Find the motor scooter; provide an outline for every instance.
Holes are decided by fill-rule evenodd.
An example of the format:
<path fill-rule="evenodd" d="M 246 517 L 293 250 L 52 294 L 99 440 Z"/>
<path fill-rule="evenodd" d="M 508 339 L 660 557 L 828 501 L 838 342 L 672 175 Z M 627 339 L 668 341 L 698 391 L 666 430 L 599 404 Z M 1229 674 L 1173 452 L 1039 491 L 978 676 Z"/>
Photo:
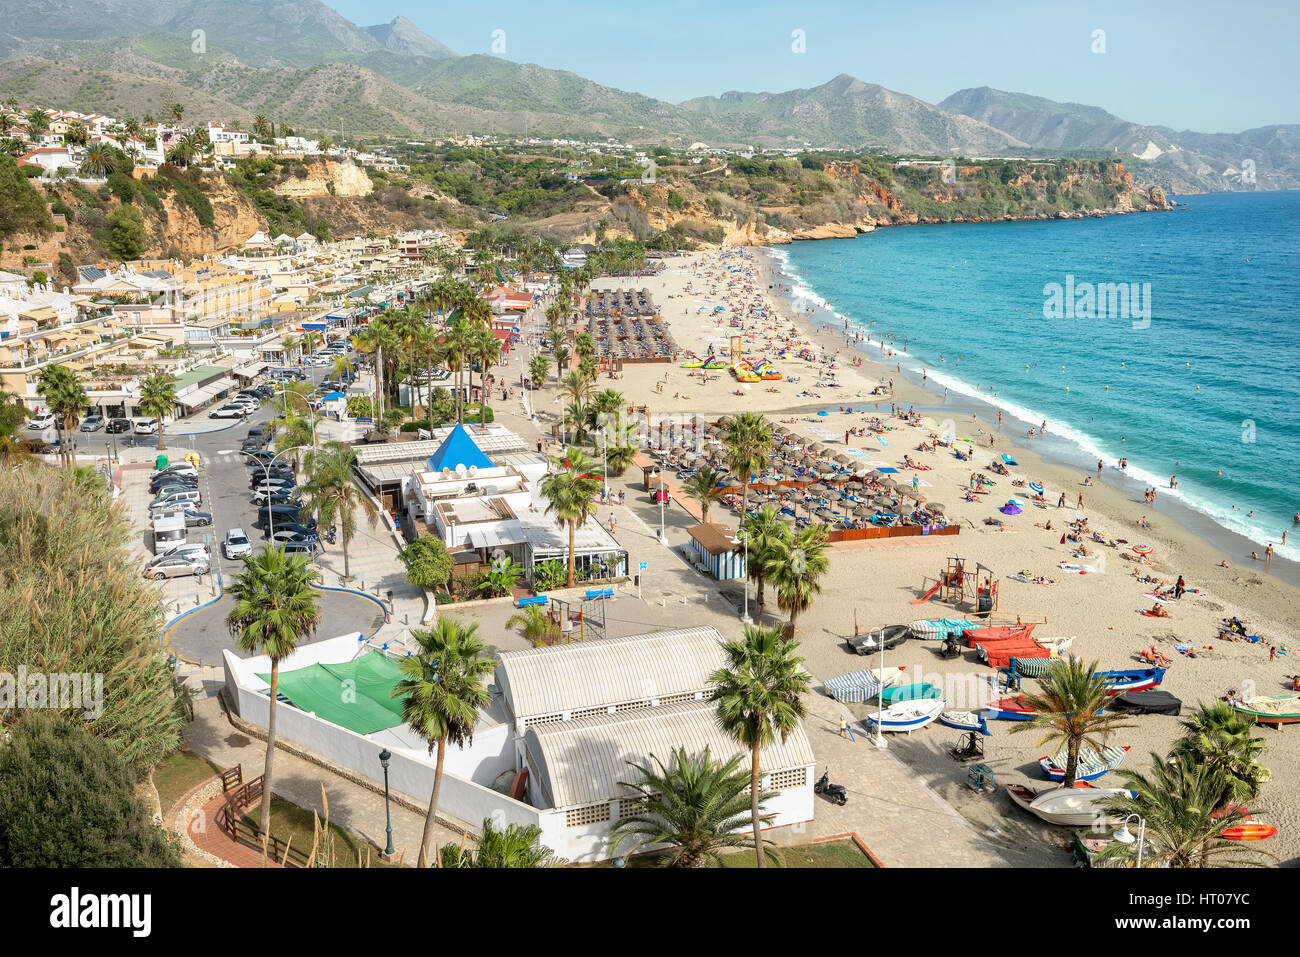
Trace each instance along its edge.
<path fill-rule="evenodd" d="M 818 794 L 824 794 L 828 799 L 842 806 L 847 804 L 847 789 L 843 786 L 829 782 L 829 770 L 828 768 L 814 786 L 814 792 Z"/>

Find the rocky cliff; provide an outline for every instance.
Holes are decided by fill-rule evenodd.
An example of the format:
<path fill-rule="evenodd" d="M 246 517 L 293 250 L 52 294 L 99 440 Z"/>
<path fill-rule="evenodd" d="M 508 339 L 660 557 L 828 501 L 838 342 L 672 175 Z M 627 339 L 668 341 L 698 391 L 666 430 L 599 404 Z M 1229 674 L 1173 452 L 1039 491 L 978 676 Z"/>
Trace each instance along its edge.
<path fill-rule="evenodd" d="M 362 168 L 350 161 L 342 162 L 329 160 L 304 164 L 306 175 L 301 177 L 293 174 L 276 185 L 273 190 L 279 195 L 296 199 L 332 196 L 345 198 L 366 196 L 372 192 L 374 187 L 371 179 Z"/>

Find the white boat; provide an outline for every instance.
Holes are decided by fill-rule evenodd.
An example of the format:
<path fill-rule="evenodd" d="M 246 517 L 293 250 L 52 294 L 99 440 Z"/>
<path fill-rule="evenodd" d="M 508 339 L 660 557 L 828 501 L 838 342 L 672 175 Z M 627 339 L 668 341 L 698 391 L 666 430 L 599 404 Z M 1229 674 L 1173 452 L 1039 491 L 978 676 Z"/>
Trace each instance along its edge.
<path fill-rule="evenodd" d="M 1056 656 L 1061 655 L 1065 650 L 1069 648 L 1076 636 L 1062 636 L 1042 638 L 1035 636 L 1034 640 L 1040 645 L 1046 648 Z"/>
<path fill-rule="evenodd" d="M 1107 802 L 1131 792 L 1123 789 L 1093 787 L 1085 782 L 1077 782 L 1074 788 L 1053 787 L 1037 792 L 1023 785 L 1014 784 L 1006 786 L 1007 791 L 1013 802 L 1048 823 L 1065 826 L 1111 826 L 1119 824 L 1119 818 L 1106 814 L 1103 807 Z"/>
<path fill-rule="evenodd" d="M 898 684 L 905 672 L 905 669 L 901 667 L 887 666 L 882 668 L 869 669 L 868 671 L 871 676 L 877 680 L 882 688 L 888 688 Z"/>
<path fill-rule="evenodd" d="M 910 733 L 935 721 L 946 706 L 944 699 L 934 699 L 912 699 L 899 702 L 880 712 L 873 711 L 864 718 L 871 727 L 879 723 L 882 731 Z"/>
<path fill-rule="evenodd" d="M 939 714 L 938 719 L 940 723 L 946 726 L 967 731 L 977 731 L 986 736 L 990 734 L 987 725 L 987 721 L 984 715 L 973 711 L 944 711 Z"/>

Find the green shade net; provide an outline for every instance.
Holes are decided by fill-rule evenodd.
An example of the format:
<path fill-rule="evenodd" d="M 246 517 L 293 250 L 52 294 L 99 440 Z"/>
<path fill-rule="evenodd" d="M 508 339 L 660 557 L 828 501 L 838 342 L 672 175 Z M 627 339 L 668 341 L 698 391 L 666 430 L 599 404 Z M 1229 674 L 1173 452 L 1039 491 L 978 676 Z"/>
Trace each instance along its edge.
<path fill-rule="evenodd" d="M 380 652 L 371 650 L 348 663 L 316 664 L 279 674 L 277 690 L 297 708 L 360 734 L 368 734 L 402 724 L 402 699 L 391 699 L 391 692 L 402 678 L 397 663 Z M 269 684 L 271 676 L 267 673 L 257 675 Z"/>

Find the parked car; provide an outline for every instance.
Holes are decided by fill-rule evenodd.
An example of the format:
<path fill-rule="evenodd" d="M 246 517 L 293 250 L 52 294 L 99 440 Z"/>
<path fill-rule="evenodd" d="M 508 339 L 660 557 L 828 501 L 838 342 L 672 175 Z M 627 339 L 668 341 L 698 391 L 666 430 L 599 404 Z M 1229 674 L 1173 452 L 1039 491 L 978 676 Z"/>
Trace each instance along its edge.
<path fill-rule="evenodd" d="M 261 398 L 265 399 L 273 397 L 276 391 L 273 387 L 268 384 L 261 384 L 263 385 L 256 386 L 253 391 Z"/>
<path fill-rule="evenodd" d="M 255 439 L 261 442 L 268 440 L 270 436 L 270 427 L 266 425 L 257 425 L 250 428 L 247 434 L 247 438 L 251 440 Z"/>
<path fill-rule="evenodd" d="M 273 469 L 263 470 L 259 469 L 250 474 L 249 489 L 255 490 L 262 485 L 272 484 L 293 486 L 297 484 L 292 470 Z"/>
<path fill-rule="evenodd" d="M 139 435 L 156 435 L 158 431 L 158 425 L 155 419 L 137 419 L 134 424 L 134 434 Z"/>
<path fill-rule="evenodd" d="M 151 474 L 151 480 L 162 475 L 181 475 L 197 477 L 198 471 L 197 467 L 191 463 L 186 461 L 182 461 L 173 463 L 161 469 L 154 469 Z"/>
<path fill-rule="evenodd" d="M 186 527 L 198 527 L 211 526 L 213 521 L 211 513 L 201 511 L 196 508 L 187 508 L 183 511 Z"/>
<path fill-rule="evenodd" d="M 245 453 L 259 451 L 264 447 L 264 443 L 257 439 L 245 439 L 241 444 L 240 451 Z"/>
<path fill-rule="evenodd" d="M 161 508 L 190 505 L 201 505 L 201 493 L 196 489 L 180 489 L 157 497 L 148 505 L 151 511 Z"/>
<path fill-rule="evenodd" d="M 56 417 L 52 414 L 47 412 L 34 415 L 29 421 L 27 426 L 28 430 L 39 431 L 55 427 L 56 423 Z"/>
<path fill-rule="evenodd" d="M 110 420 L 105 428 L 106 434 L 120 434 L 128 432 L 132 430 L 132 424 L 131 420 L 124 418 L 115 418 Z"/>
<path fill-rule="evenodd" d="M 251 503 L 260 508 L 266 505 L 279 505 L 294 504 L 298 501 L 295 489 L 279 489 L 268 491 L 257 491 L 251 497 Z"/>
<path fill-rule="evenodd" d="M 159 553 L 159 558 L 172 557 L 183 557 L 210 564 L 210 547 L 204 543 L 185 543 L 170 547 Z"/>
<path fill-rule="evenodd" d="M 282 522 L 277 518 L 273 534 L 270 529 L 264 530 L 263 537 L 277 544 L 290 541 L 304 541 L 316 534 L 315 526 L 309 526 L 294 522 Z"/>
<path fill-rule="evenodd" d="M 272 518 L 276 529 L 302 525 L 310 529 L 315 527 L 315 520 L 302 521 L 302 515 L 301 506 L 294 504 L 274 504 L 259 507 L 254 527 L 269 531 Z"/>
<path fill-rule="evenodd" d="M 103 416 L 99 415 L 89 415 L 82 422 L 79 430 L 82 432 L 94 432 L 103 428 L 105 424 L 105 420 Z"/>
<path fill-rule="evenodd" d="M 248 411 L 244 406 L 228 404 L 209 412 L 209 418 L 217 419 L 242 418 Z"/>
<path fill-rule="evenodd" d="M 210 566 L 209 562 L 178 555 L 173 557 L 164 555 L 151 560 L 145 567 L 143 571 L 143 577 L 154 579 L 164 579 L 178 577 L 184 577 L 208 573 Z"/>
<path fill-rule="evenodd" d="M 266 449 L 245 454 L 245 461 L 248 468 L 260 471 L 262 466 L 270 463 L 275 458 L 275 453 Z"/>
<path fill-rule="evenodd" d="M 227 531 L 222 547 L 226 559 L 233 559 L 245 557 L 251 555 L 253 550 L 251 541 L 241 528 L 232 528 Z"/>
<path fill-rule="evenodd" d="M 280 547 L 282 547 L 286 555 L 293 555 L 300 554 L 308 556 L 309 559 L 314 557 L 317 547 L 316 545 L 305 541 L 284 542 Z"/>
<path fill-rule="evenodd" d="M 188 476 L 172 476 L 170 477 L 160 477 L 150 484 L 150 492 L 156 497 L 167 494 L 173 491 L 179 491 L 198 490 L 197 480 Z"/>

